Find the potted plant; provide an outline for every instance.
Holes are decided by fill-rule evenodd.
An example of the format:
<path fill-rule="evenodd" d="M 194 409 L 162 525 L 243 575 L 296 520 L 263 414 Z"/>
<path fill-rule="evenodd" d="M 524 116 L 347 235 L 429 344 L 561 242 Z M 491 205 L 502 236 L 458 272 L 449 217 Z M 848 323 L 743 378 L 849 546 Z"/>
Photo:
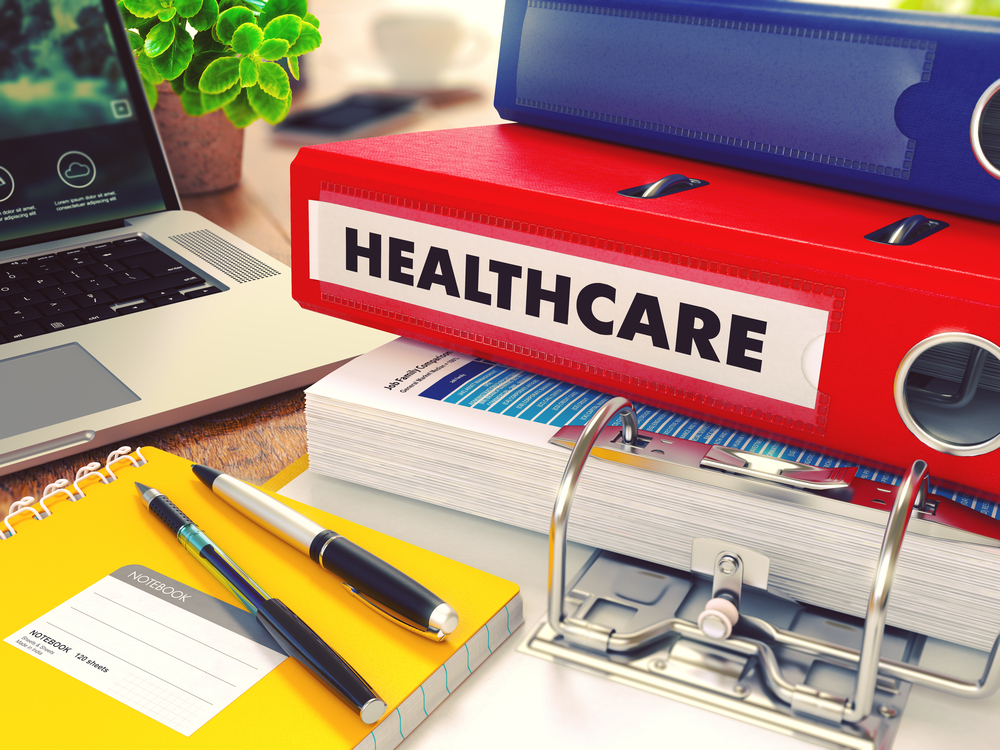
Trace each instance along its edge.
<path fill-rule="evenodd" d="M 273 125 L 286 117 L 291 101 L 289 74 L 299 79 L 299 57 L 318 48 L 321 42 L 318 19 L 307 11 L 307 0 L 120 0 L 119 8 L 129 35 L 149 102 L 156 116 L 180 193 L 205 192 L 237 183 L 243 143 L 240 130 L 260 118 Z M 231 167 L 206 166 L 207 175 L 190 179 L 186 176 L 207 159 L 232 150 L 206 140 L 227 138 L 238 144 L 234 180 Z M 215 129 L 189 119 L 207 116 L 217 121 Z M 186 132 L 170 133 L 174 127 Z"/>

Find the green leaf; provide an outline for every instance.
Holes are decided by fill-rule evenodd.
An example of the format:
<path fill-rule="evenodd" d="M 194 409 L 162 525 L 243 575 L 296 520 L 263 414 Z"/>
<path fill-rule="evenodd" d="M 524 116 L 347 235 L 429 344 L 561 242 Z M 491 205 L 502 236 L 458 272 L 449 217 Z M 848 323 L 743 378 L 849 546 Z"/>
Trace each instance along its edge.
<path fill-rule="evenodd" d="M 164 10 L 157 14 L 157 18 L 162 22 L 168 22 L 173 19 L 176 14 L 176 8 L 171 7 Z"/>
<path fill-rule="evenodd" d="M 264 39 L 274 39 L 279 38 L 288 41 L 290 45 L 295 43 L 299 36 L 303 23 L 300 17 L 293 15 L 282 15 L 269 22 L 264 30 Z"/>
<path fill-rule="evenodd" d="M 129 11 L 122 0 L 119 0 L 118 5 L 118 9 L 122 18 L 123 24 L 126 29 L 136 29 L 144 20 Z"/>
<path fill-rule="evenodd" d="M 205 108 L 202 99 L 202 94 L 198 91 L 186 90 L 179 95 L 182 106 L 186 114 L 190 116 L 197 117 L 201 116 L 205 114 Z"/>
<path fill-rule="evenodd" d="M 290 99 L 291 91 L 287 73 L 276 62 L 264 62 L 259 63 L 257 86 L 271 96 L 283 100 Z"/>
<path fill-rule="evenodd" d="M 223 57 L 212 62 L 207 66 L 199 81 L 199 87 L 202 92 L 212 94 L 219 94 L 228 89 L 239 81 L 239 74 L 240 59 L 236 57 Z"/>
<path fill-rule="evenodd" d="M 290 14 L 301 18 L 307 13 L 307 0 L 268 0 L 265 4 L 258 18 L 258 23 L 262 28 L 266 28 L 271 21 L 280 16 Z"/>
<path fill-rule="evenodd" d="M 321 34 L 317 28 L 307 23 L 303 23 L 300 35 L 287 54 L 291 57 L 302 55 L 317 49 L 321 45 L 322 39 Z"/>
<path fill-rule="evenodd" d="M 138 33 L 132 30 L 128 30 L 127 34 L 131 48 L 134 53 L 142 50 L 144 45 L 144 40 Z"/>
<path fill-rule="evenodd" d="M 242 7 L 233 7 L 220 14 L 215 28 L 219 41 L 225 44 L 231 44 L 234 32 L 242 25 L 246 23 L 255 23 L 255 18 L 253 13 L 249 9 Z"/>
<path fill-rule="evenodd" d="M 151 29 L 146 38 L 144 44 L 144 51 L 151 59 L 159 56 L 166 52 L 174 43 L 176 28 L 173 23 L 159 23 Z"/>
<path fill-rule="evenodd" d="M 174 0 L 174 5 L 176 8 L 178 14 L 184 18 L 190 18 L 198 14 L 202 6 L 202 0 Z"/>
<path fill-rule="evenodd" d="M 224 51 L 225 47 L 214 38 L 210 30 L 205 30 L 197 33 L 194 38 L 194 51 L 196 55 L 208 52 L 217 51 Z"/>
<path fill-rule="evenodd" d="M 300 75 L 299 72 L 299 62 L 297 57 L 286 57 L 286 62 L 289 70 L 291 74 L 295 79 L 295 80 L 299 80 Z"/>
<path fill-rule="evenodd" d="M 186 89 L 184 87 L 183 80 L 179 75 L 173 79 L 169 81 L 171 87 L 175 94 L 179 96 L 184 93 Z"/>
<path fill-rule="evenodd" d="M 155 87 L 155 86 L 165 80 L 153 66 L 151 59 L 146 55 L 144 51 L 140 51 L 136 58 L 137 67 L 144 83 L 148 83 Z"/>
<path fill-rule="evenodd" d="M 258 62 L 251 57 L 243 57 L 240 61 L 239 73 L 240 75 L 240 81 L 243 87 L 248 87 L 256 85 L 258 80 Z"/>
<path fill-rule="evenodd" d="M 250 105 L 246 89 L 241 89 L 238 96 L 229 104 L 224 106 L 224 111 L 227 117 L 234 126 L 238 128 L 245 128 L 253 122 L 258 119 L 258 115 Z"/>
<path fill-rule="evenodd" d="M 167 80 L 172 80 L 180 76 L 190 63 L 193 56 L 193 40 L 187 32 L 183 30 L 176 34 L 174 42 L 166 52 L 152 59 L 153 65 L 157 72 Z"/>
<path fill-rule="evenodd" d="M 213 50 L 206 53 L 195 53 L 191 63 L 183 74 L 184 89 L 194 91 L 200 91 L 200 80 L 206 68 L 214 61 L 228 55 L 223 52 Z"/>
<path fill-rule="evenodd" d="M 209 29 L 217 22 L 219 15 L 219 8 L 217 0 L 204 0 L 198 13 L 189 19 L 189 22 L 196 31 L 201 32 Z"/>
<path fill-rule="evenodd" d="M 313 26 L 318 29 L 320 26 L 320 21 L 316 16 L 311 13 L 306 13 L 303 17 L 303 21 Z"/>
<path fill-rule="evenodd" d="M 286 55 L 291 45 L 285 39 L 269 39 L 263 42 L 257 51 L 260 57 L 266 60 L 277 60 Z"/>
<path fill-rule="evenodd" d="M 254 22 L 242 24 L 234 33 L 232 39 L 232 45 L 234 52 L 243 55 L 248 55 L 254 52 L 260 47 L 264 37 L 264 33 Z"/>
<path fill-rule="evenodd" d="M 245 89 L 250 106 L 263 119 L 273 125 L 281 121 L 286 115 L 290 106 L 291 96 L 284 100 L 268 94 L 259 85 Z M 275 63 L 265 63 L 266 65 Z"/>
<path fill-rule="evenodd" d="M 130 13 L 139 18 L 150 18 L 157 15 L 164 10 L 160 0 L 123 0 L 124 6 Z"/>
<path fill-rule="evenodd" d="M 242 90 L 241 84 L 237 84 L 220 94 L 201 94 L 204 111 L 207 113 L 220 109 L 234 101 Z"/>

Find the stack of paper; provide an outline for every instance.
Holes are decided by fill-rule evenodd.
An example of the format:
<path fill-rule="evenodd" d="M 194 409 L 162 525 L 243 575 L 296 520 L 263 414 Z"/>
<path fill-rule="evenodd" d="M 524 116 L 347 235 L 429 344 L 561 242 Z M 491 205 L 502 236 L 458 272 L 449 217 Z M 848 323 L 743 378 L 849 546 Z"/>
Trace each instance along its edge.
<path fill-rule="evenodd" d="M 569 452 L 547 442 L 563 424 L 584 424 L 608 397 L 593 391 L 400 338 L 349 363 L 307 391 L 306 408 L 311 468 L 324 474 L 546 533 L 556 493 Z M 769 591 L 804 602 L 863 617 L 885 526 L 749 494 L 726 490 L 591 458 L 583 471 L 569 523 L 569 539 L 682 569 L 690 569 L 693 539 L 716 539 L 756 550 L 770 559 Z M 980 649 L 991 647 L 1000 629 L 1000 551 L 990 539 L 981 544 L 946 540 L 911 532 L 905 538 L 889 602 L 888 623 Z M 641 429 L 707 443 L 722 444 L 817 465 L 836 466 L 842 462 L 658 409 L 636 405 Z M 863 469 L 858 476 L 898 484 L 897 478 Z M 982 501 L 960 498 L 964 503 L 982 506 Z"/>

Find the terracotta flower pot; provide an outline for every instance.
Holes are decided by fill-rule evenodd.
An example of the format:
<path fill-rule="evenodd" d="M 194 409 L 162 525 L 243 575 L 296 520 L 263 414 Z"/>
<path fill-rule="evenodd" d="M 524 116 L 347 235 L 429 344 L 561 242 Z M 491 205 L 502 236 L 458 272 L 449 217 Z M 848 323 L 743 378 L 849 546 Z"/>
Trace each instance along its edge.
<path fill-rule="evenodd" d="M 218 191 L 235 186 L 240 181 L 244 132 L 232 125 L 221 110 L 199 117 L 191 117 L 184 112 L 179 98 L 166 83 L 158 86 L 159 98 L 154 114 L 175 183 L 180 195 L 193 195 Z"/>

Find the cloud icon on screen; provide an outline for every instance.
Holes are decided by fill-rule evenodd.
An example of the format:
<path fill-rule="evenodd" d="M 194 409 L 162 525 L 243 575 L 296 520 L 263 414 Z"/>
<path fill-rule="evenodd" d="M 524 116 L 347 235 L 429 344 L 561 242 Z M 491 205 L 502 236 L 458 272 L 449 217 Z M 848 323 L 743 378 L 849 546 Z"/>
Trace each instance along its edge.
<path fill-rule="evenodd" d="M 75 179 L 81 179 L 89 177 L 91 174 L 91 169 L 88 165 L 74 161 L 69 166 L 63 173 L 64 177 L 68 180 Z"/>

